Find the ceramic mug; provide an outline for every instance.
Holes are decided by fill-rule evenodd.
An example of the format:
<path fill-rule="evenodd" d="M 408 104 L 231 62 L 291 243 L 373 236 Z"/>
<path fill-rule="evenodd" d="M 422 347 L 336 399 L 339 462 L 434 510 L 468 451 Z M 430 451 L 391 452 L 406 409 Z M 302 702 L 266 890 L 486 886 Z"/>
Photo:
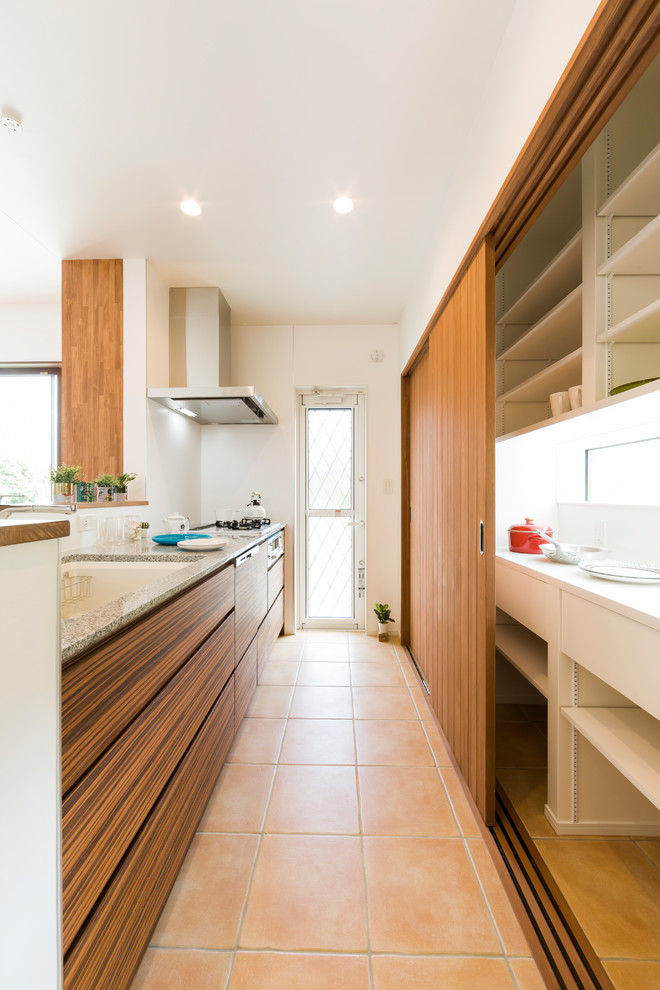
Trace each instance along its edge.
<path fill-rule="evenodd" d="M 571 409 L 576 409 L 582 407 L 582 386 L 580 385 L 569 387 L 568 392 L 569 400 Z"/>
<path fill-rule="evenodd" d="M 569 397 L 568 391 L 562 391 L 550 394 L 549 399 L 553 417 L 569 411 L 571 407 Z"/>

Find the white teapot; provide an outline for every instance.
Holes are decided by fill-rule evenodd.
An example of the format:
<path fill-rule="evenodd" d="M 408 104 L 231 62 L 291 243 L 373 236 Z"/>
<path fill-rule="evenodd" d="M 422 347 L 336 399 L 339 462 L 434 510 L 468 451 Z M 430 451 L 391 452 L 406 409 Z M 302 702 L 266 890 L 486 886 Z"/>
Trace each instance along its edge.
<path fill-rule="evenodd" d="M 190 527 L 190 523 L 189 518 L 177 512 L 175 512 L 163 520 L 166 533 L 171 534 L 183 533 L 188 531 Z"/>

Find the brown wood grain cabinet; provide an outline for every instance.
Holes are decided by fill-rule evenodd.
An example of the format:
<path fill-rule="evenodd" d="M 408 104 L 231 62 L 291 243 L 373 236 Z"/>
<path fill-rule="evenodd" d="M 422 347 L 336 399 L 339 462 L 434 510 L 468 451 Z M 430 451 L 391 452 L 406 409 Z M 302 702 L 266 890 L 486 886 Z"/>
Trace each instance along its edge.
<path fill-rule="evenodd" d="M 62 838 L 64 990 L 128 990 L 163 908 L 238 727 L 256 688 L 259 659 L 264 662 L 283 626 L 283 558 L 270 562 L 265 541 L 237 567 L 231 562 L 116 635 L 68 662 L 62 672 L 62 752 L 63 776 Z"/>

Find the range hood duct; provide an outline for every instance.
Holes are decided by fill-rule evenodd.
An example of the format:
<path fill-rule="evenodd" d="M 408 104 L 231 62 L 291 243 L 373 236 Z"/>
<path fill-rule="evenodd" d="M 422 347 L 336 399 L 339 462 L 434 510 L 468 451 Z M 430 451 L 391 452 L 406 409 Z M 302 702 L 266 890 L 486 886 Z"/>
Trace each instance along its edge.
<path fill-rule="evenodd" d="M 231 354 L 231 314 L 229 306 L 218 288 L 198 288 L 170 288 L 169 333 L 169 387 L 147 389 L 147 397 L 203 425 L 232 424 L 277 424 L 278 418 L 254 386 L 230 386 Z"/>

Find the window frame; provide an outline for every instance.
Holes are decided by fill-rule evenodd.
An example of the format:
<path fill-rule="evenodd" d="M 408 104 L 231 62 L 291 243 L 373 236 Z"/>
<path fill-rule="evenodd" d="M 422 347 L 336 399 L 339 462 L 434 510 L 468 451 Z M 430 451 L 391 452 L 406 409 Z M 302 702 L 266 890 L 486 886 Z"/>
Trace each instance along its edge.
<path fill-rule="evenodd" d="M 0 364 L 0 377 L 35 376 L 39 374 L 47 374 L 56 378 L 56 399 L 55 404 L 56 424 L 54 449 L 52 455 L 55 463 L 50 466 L 55 467 L 61 463 L 62 439 L 62 370 L 61 363 L 37 362 L 18 362 L 14 363 L 4 362 Z"/>

